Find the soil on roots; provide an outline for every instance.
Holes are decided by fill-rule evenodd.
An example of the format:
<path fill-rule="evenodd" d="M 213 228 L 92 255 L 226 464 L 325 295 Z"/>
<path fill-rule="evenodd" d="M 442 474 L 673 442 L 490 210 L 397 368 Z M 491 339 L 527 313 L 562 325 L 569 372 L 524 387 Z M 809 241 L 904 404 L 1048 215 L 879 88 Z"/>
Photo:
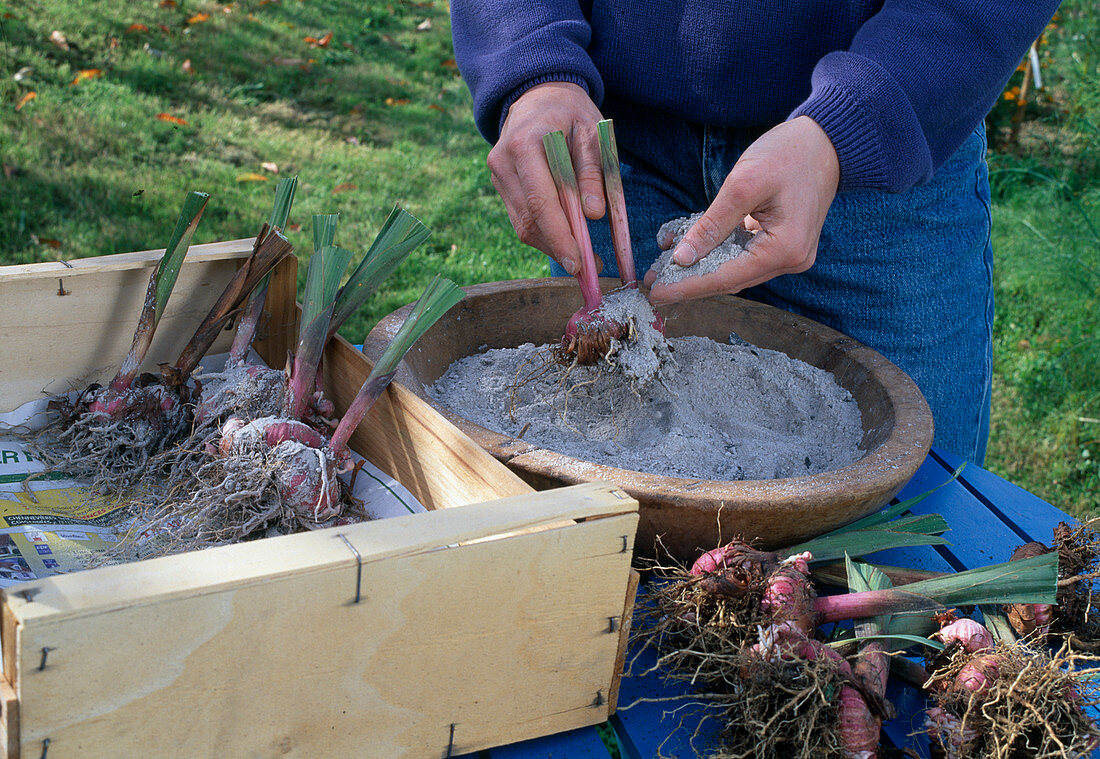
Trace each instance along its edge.
<path fill-rule="evenodd" d="M 207 458 L 187 483 L 178 480 L 166 489 L 132 505 L 133 524 L 116 549 L 107 556 L 105 563 L 120 563 L 230 544 L 251 539 L 328 526 L 328 524 L 306 524 L 283 499 L 278 483 L 278 475 L 286 463 L 272 455 L 270 450 L 247 455 Z M 344 500 L 350 503 L 341 519 L 349 522 L 360 521 L 364 518 L 358 511 L 345 486 L 341 484 Z"/>
<path fill-rule="evenodd" d="M 1075 647 L 1094 653 L 1100 653 L 1100 599 L 1095 586 L 1100 574 L 1100 536 L 1095 529 L 1098 520 L 1092 520 L 1073 527 L 1061 522 L 1055 529 L 1053 546 L 1059 555 L 1059 576 L 1064 581 L 1076 578 L 1075 582 L 1069 582 L 1059 587 L 1052 632 L 1069 636 Z"/>
<path fill-rule="evenodd" d="M 1067 645 L 1053 653 L 1024 644 L 1000 644 L 992 651 L 969 654 L 960 649 L 947 656 L 932 676 L 929 690 L 936 704 L 952 717 L 933 730 L 933 744 L 939 743 L 940 756 L 956 759 L 1048 759 L 1089 756 L 1100 744 L 1100 730 L 1087 713 L 1100 702 L 1096 684 L 1092 680 L 1074 675 L 1075 671 L 1084 668 L 1095 669 L 1100 661 L 1094 656 L 1076 653 Z M 994 657 L 997 676 L 989 678 L 987 689 L 967 690 L 955 685 L 959 673 L 979 657 Z"/>
<path fill-rule="evenodd" d="M 726 693 L 715 694 L 713 701 L 723 709 L 723 729 L 720 735 L 720 745 L 709 755 L 710 759 L 828 759 L 845 756 L 841 743 L 839 724 L 839 691 L 851 679 L 843 674 L 838 662 L 824 657 L 813 659 L 763 658 L 759 656 L 744 656 L 740 665 L 737 686 Z"/>
<path fill-rule="evenodd" d="M 106 413 L 88 410 L 87 390 L 74 404 L 64 401 L 52 402 L 52 408 L 60 413 L 58 419 L 26 437 L 49 472 L 62 472 L 74 479 L 85 482 L 96 493 L 127 494 L 144 481 L 154 480 L 163 475 L 158 457 L 190 433 L 191 415 L 187 396 L 155 384 L 148 384 L 135 390 L 133 395 L 140 401 L 119 418 Z M 170 394 L 171 406 L 165 410 L 161 405 Z"/>

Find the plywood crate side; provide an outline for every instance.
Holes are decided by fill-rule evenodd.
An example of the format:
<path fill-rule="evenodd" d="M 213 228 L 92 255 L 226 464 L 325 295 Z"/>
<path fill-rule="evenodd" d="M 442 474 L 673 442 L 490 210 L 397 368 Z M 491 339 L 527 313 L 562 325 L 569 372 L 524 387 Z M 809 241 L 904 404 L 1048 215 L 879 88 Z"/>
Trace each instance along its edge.
<path fill-rule="evenodd" d="M 638 503 L 615 487 L 594 484 L 538 494 L 414 394 L 391 387 L 352 438 L 352 447 L 401 482 L 432 512 L 270 539 L 24 583 L 0 593 L 0 635 L 4 660 L 0 710 L 0 757 L 40 756 L 47 740 L 50 759 L 68 756 L 441 756 L 499 745 L 603 721 L 614 699 Z M 111 377 L 130 343 L 149 275 L 162 250 L 76 262 L 0 268 L 0 316 L 33 315 L 16 351 L 24 364 L 0 363 L 0 409 Z M 191 248 L 147 365 L 174 359 L 251 246 L 251 239 Z M 296 260 L 290 257 L 273 274 L 256 348 L 270 365 L 281 367 L 297 341 Z M 325 352 L 326 391 L 342 412 L 372 368 L 367 358 L 339 338 Z M 231 329 L 214 351 L 227 349 Z"/>
<path fill-rule="evenodd" d="M 428 508 L 446 508 L 468 503 L 531 492 L 532 488 L 523 481 L 416 395 L 399 386 L 391 385 L 382 395 L 351 439 L 352 446 L 378 466 L 399 481 Z M 325 357 L 325 387 L 341 413 L 346 408 L 366 379 L 373 365 L 365 356 L 346 341 L 339 338 L 330 344 Z"/>
<path fill-rule="evenodd" d="M 129 349 L 142 307 L 148 280 L 163 251 L 75 260 L 69 268 L 61 264 L 38 264 L 0 267 L 0 346 L 0 414 L 37 398 L 85 388 L 89 383 L 109 381 Z M 251 240 L 192 246 L 154 337 L 143 371 L 154 370 L 159 362 L 174 361 L 227 282 L 251 248 Z M 232 335 L 228 331 L 212 349 L 213 353 L 226 350 Z"/>
<path fill-rule="evenodd" d="M 637 522 L 637 503 L 610 485 L 588 485 L 368 524 L 325 531 L 211 550 L 201 573 L 225 571 L 220 583 L 176 573 L 203 556 L 192 554 L 29 583 L 30 599 L 5 594 L 5 614 L 16 618 L 20 633 L 3 644 L 19 645 L 16 690 L 19 695 L 21 748 L 30 757 L 49 739 L 50 757 L 165 756 L 294 756 L 421 757 L 446 755 L 453 723 L 455 754 L 599 722 L 608 717 L 612 683 L 608 673 L 619 649 L 631 552 L 621 547 L 632 539 Z M 286 554 L 299 571 L 285 571 L 278 559 Z M 133 589 L 123 604 L 117 590 L 128 583 Z M 238 561 L 240 549 L 252 549 L 251 561 Z M 49 649 L 46 667 L 36 667 L 43 649 Z M 409 528 L 418 518 L 428 533 Z M 95 581 L 113 572 L 113 584 Z M 307 571 L 304 566 L 311 552 L 317 558 Z"/>

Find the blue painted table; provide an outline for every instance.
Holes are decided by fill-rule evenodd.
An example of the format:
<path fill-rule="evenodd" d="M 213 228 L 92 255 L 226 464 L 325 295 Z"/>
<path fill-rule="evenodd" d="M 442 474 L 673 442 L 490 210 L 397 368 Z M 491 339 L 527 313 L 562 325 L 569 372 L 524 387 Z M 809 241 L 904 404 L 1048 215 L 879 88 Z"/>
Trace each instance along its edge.
<path fill-rule="evenodd" d="M 959 479 L 940 488 L 913 508 L 913 514 L 938 513 L 944 517 L 952 529 L 945 536 L 953 545 L 890 550 L 866 557 L 875 563 L 941 571 L 955 571 L 1006 561 L 1014 547 L 1033 539 L 1049 543 L 1054 526 L 1070 517 L 1036 496 L 972 464 L 964 469 Z M 624 677 L 620 690 L 619 709 L 609 723 L 618 739 L 624 759 L 654 759 L 657 755 L 686 759 L 697 756 L 690 744 L 691 727 L 676 729 L 681 718 L 667 714 L 677 704 L 637 701 L 641 699 L 675 695 L 655 677 Z M 609 754 L 595 726 L 493 749 L 464 759 L 607 759 Z M 927 742 L 911 737 L 921 705 L 913 689 L 892 688 L 888 695 L 900 715 L 884 727 L 885 737 L 896 745 L 914 747 L 921 756 L 927 756 Z M 928 491 L 947 481 L 960 462 L 957 458 L 935 449 L 897 498 L 902 500 Z"/>

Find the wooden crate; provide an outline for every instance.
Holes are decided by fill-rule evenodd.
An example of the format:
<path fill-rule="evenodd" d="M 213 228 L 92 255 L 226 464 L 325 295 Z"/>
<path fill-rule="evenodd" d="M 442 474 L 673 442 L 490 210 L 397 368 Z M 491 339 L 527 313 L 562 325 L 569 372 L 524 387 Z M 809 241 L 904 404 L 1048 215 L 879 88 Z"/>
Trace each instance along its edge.
<path fill-rule="evenodd" d="M 536 493 L 411 393 L 391 387 L 353 438 L 353 447 L 407 487 L 430 511 L 397 518 L 276 538 L 23 583 L 0 593 L 3 676 L 0 680 L 0 755 L 10 759 L 124 757 L 447 757 L 603 721 L 613 712 L 634 585 L 629 565 L 637 522 L 637 503 L 615 487 L 596 484 Z M 0 412 L 37 397 L 109 379 L 129 344 L 149 274 L 159 250 L 70 262 L 0 268 Z M 252 243 L 243 240 L 193 247 L 153 346 L 151 363 L 173 359 Z M 296 325 L 295 264 L 289 260 L 273 277 L 265 338 L 256 347 L 270 364 L 282 366 Z M 325 353 L 326 390 L 343 410 L 370 369 L 366 359 L 342 339 Z"/>

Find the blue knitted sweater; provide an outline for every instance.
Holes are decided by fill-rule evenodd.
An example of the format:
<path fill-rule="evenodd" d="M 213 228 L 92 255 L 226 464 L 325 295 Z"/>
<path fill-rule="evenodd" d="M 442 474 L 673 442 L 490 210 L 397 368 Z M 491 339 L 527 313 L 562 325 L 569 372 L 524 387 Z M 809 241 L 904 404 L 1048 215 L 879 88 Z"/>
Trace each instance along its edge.
<path fill-rule="evenodd" d="M 1057 7 L 1055 0 L 747 0 L 451 0 L 455 58 L 473 95 L 476 125 L 490 142 L 495 142 L 509 105 L 532 85 L 552 81 L 574 82 L 585 88 L 598 106 L 606 95 L 665 111 L 699 124 L 739 127 L 769 126 L 803 114 L 812 117 L 832 139 L 841 165 L 841 190 L 874 189 L 899 192 L 926 181 L 957 148 L 991 108 L 1007 80 Z"/>

